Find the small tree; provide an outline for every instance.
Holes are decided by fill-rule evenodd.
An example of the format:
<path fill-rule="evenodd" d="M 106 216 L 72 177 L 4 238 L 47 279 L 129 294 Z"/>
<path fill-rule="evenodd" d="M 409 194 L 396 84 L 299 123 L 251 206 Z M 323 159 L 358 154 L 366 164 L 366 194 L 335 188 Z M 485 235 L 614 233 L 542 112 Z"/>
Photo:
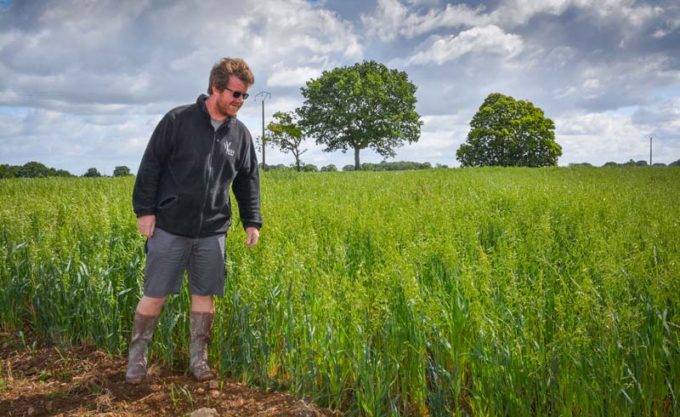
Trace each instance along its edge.
<path fill-rule="evenodd" d="M 416 99 L 415 95 L 416 87 L 408 79 L 408 75 L 402 71 L 388 69 L 385 65 L 372 61 L 366 61 L 350 67 L 343 67 L 324 72 L 319 78 L 308 81 L 302 91 L 305 101 L 302 107 L 297 111 L 301 118 L 300 125 L 306 134 L 315 138 L 317 144 L 326 145 L 325 152 L 340 150 L 345 153 L 349 148 L 354 150 L 355 170 L 361 169 L 360 154 L 361 149 L 370 148 L 386 158 L 396 156 L 395 148 L 404 144 L 418 141 L 422 124 L 420 117 L 415 110 Z"/>
<path fill-rule="evenodd" d="M 101 175 L 97 169 L 95 168 L 89 168 L 85 174 L 84 173 L 83 177 L 101 177 Z"/>
<path fill-rule="evenodd" d="M 114 168 L 113 175 L 115 177 L 121 177 L 128 176 L 132 175 L 130 169 L 126 166 L 118 166 Z"/>
<path fill-rule="evenodd" d="M 456 155 L 462 166 L 523 166 L 536 167 L 557 165 L 558 158 L 562 153 L 561 146 L 555 142 L 554 125 L 552 120 L 545 117 L 543 111 L 528 101 L 519 100 L 497 93 L 493 93 L 488 96 L 473 118 L 470 123 L 471 129 L 468 134 L 466 142 L 460 146 Z"/>
<path fill-rule="evenodd" d="M 276 120 L 271 122 L 267 125 L 267 129 L 270 133 L 266 139 L 268 143 L 279 148 L 283 153 L 292 153 L 295 158 L 295 163 L 297 171 L 301 171 L 301 163 L 300 156 L 307 151 L 307 149 L 301 150 L 300 147 L 304 139 L 300 128 L 294 120 L 294 113 L 290 112 L 286 113 L 280 112 L 276 112 L 272 117 Z"/>

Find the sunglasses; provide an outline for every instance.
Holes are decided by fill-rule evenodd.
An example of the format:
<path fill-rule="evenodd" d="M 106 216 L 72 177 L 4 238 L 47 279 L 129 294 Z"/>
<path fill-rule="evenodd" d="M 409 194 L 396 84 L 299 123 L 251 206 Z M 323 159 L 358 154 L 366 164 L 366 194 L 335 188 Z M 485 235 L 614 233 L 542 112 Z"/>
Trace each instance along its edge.
<path fill-rule="evenodd" d="M 229 91 L 232 93 L 232 97 L 236 99 L 243 97 L 243 101 L 244 100 L 248 99 L 249 95 L 250 94 L 239 91 L 236 91 L 231 89 L 227 87 L 224 87 L 224 89 Z"/>

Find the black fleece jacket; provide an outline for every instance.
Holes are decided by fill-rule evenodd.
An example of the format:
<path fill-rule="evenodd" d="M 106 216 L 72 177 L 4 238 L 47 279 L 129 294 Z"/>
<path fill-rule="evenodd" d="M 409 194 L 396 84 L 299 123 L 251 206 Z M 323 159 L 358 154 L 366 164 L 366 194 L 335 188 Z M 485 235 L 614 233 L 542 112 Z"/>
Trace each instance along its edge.
<path fill-rule="evenodd" d="M 250 133 L 243 123 L 235 118 L 228 119 L 216 132 L 213 127 L 205 103 L 207 96 L 201 95 L 194 104 L 178 107 L 168 112 L 158 124 L 148 144 L 139 168 L 133 191 L 133 207 L 137 216 L 156 214 L 156 226 L 170 233 L 190 237 L 202 237 L 226 233 L 230 225 L 231 213 L 229 186 L 233 184 L 232 189 L 237 200 L 241 219 L 244 227 L 253 226 L 258 228 L 262 227 L 258 165 L 254 145 Z"/>

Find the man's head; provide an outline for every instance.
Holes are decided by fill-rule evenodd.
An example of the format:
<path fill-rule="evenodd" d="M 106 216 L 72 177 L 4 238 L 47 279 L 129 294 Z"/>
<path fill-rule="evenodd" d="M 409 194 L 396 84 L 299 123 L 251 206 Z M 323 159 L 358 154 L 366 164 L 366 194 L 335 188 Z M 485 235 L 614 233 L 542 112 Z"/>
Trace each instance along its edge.
<path fill-rule="evenodd" d="M 244 101 L 248 96 L 247 90 L 254 82 L 254 77 L 250 69 L 243 59 L 236 58 L 223 58 L 211 70 L 208 92 L 211 96 L 209 101 L 211 102 L 210 108 L 216 113 L 212 116 L 221 119 L 224 117 L 235 117 L 237 113 Z"/>
<path fill-rule="evenodd" d="M 255 83 L 254 76 L 250 69 L 244 60 L 240 58 L 223 58 L 217 63 L 212 68 L 209 81 L 208 94 L 212 94 L 214 86 L 218 91 L 222 91 L 229 86 L 228 85 L 230 77 L 234 76 L 249 87 Z"/>

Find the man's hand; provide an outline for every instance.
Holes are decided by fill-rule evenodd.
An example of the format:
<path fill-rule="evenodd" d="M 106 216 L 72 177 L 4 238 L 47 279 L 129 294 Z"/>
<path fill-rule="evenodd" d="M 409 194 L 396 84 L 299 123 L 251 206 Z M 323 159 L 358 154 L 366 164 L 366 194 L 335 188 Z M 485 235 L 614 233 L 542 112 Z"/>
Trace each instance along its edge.
<path fill-rule="evenodd" d="M 245 231 L 246 231 L 246 237 L 245 246 L 251 248 L 249 247 L 253 247 L 258 243 L 259 237 L 259 230 L 255 227 L 247 227 Z"/>
<path fill-rule="evenodd" d="M 139 231 L 141 235 L 147 237 L 145 238 L 149 238 L 153 235 L 155 228 L 155 223 L 156 219 L 155 215 L 144 215 L 137 218 L 137 226 Z"/>

